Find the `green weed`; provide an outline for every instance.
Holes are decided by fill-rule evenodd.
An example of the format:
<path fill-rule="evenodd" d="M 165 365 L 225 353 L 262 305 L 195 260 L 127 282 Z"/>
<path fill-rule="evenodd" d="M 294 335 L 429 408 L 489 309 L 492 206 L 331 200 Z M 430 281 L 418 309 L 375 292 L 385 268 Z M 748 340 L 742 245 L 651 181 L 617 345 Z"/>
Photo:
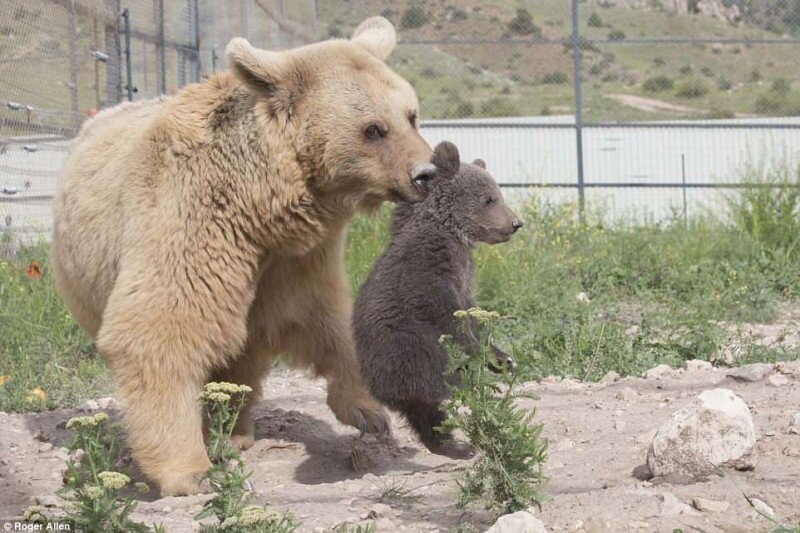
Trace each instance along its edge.
<path fill-rule="evenodd" d="M 443 404 L 448 416 L 442 428 L 449 430 L 459 429 L 465 433 L 470 443 L 479 454 L 459 482 L 462 506 L 481 499 L 487 508 L 502 514 L 518 511 L 541 503 L 543 497 L 539 492 L 546 479 L 541 469 L 547 456 L 547 442 L 541 437 L 542 425 L 534 423 L 535 411 L 522 409 L 514 403 L 524 395 L 514 389 L 519 375 L 507 371 L 499 374 L 491 369 L 495 357 L 491 347 L 490 339 L 498 314 L 475 308 L 468 311 L 456 311 L 461 327 L 470 326 L 481 344 L 477 354 L 467 355 L 452 339 L 446 338 L 442 340 L 451 358 L 450 372 L 459 375 L 460 386 L 451 388 L 452 397 Z"/>

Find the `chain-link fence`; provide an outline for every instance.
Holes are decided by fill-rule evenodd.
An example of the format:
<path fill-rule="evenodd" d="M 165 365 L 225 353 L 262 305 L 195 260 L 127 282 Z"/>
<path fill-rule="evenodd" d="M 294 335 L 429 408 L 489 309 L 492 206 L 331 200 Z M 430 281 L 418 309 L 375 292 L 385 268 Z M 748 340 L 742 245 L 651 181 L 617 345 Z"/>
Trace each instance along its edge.
<path fill-rule="evenodd" d="M 229 38 L 240 34 L 261 48 L 284 49 L 327 38 L 347 37 L 365 17 L 380 14 L 390 19 L 398 29 L 400 44 L 390 59 L 391 66 L 414 85 L 420 97 L 423 134 L 432 144 L 446 138 L 458 144 L 465 159 L 484 158 L 500 183 L 518 191 L 534 186 L 549 196 L 573 200 L 593 209 L 657 219 L 719 205 L 719 195 L 746 185 L 747 168 L 766 172 L 774 165 L 795 165 L 800 147 L 800 0 L 531 0 L 527 1 L 237 0 L 6 0 L 0 10 L 0 219 L 6 241 L 12 233 L 49 232 L 50 202 L 70 138 L 88 115 L 128 98 L 140 99 L 174 91 L 227 66 L 222 52 Z"/>

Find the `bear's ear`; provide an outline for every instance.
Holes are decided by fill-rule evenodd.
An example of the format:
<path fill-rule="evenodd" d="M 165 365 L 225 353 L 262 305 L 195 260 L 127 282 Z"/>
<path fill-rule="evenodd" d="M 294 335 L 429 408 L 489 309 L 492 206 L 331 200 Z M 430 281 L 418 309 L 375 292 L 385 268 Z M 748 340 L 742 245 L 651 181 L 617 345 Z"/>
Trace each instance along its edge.
<path fill-rule="evenodd" d="M 441 173 L 447 176 L 455 175 L 460 170 L 460 157 L 458 149 L 453 143 L 446 141 L 441 141 L 435 148 L 431 161 Z"/>
<path fill-rule="evenodd" d="M 232 70 L 237 78 L 252 90 L 266 93 L 270 95 L 275 94 L 281 81 L 284 77 L 284 57 L 282 53 L 254 48 L 245 38 L 237 37 L 231 40 L 225 50 Z"/>
<path fill-rule="evenodd" d="M 486 163 L 481 159 L 476 159 L 472 164 L 485 170 L 486 168 Z"/>
<path fill-rule="evenodd" d="M 384 61 L 388 58 L 391 53 L 396 46 L 397 40 L 395 29 L 391 22 L 384 17 L 376 16 L 364 20 L 356 29 L 351 39 L 351 41 L 360 45 L 373 55 Z"/>

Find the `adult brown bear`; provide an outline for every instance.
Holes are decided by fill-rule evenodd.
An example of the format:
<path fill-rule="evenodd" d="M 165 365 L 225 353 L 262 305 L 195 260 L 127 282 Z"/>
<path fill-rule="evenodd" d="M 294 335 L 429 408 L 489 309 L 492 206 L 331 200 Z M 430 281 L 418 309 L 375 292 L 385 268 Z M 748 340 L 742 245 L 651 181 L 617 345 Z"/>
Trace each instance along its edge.
<path fill-rule="evenodd" d="M 373 210 L 385 199 L 419 200 L 424 194 L 424 181 L 433 175 L 430 149 L 417 132 L 417 99 L 412 87 L 384 63 L 397 41 L 390 22 L 379 17 L 362 22 L 351 40 L 332 40 L 282 52 L 256 50 L 243 39 L 233 39 L 226 50 L 233 71 L 187 87 L 173 97 L 115 107 L 89 120 L 78 136 L 64 170 L 55 204 L 53 263 L 58 289 L 77 321 L 89 332 L 110 368 L 124 403 L 130 444 L 141 469 L 158 484 L 164 495 L 193 493 L 209 463 L 204 447 L 198 394 L 210 378 L 248 384 L 254 389 L 248 403 L 258 400 L 260 382 L 279 353 L 328 379 L 327 402 L 339 421 L 375 433 L 388 427 L 387 415 L 363 386 L 350 332 L 351 297 L 343 268 L 343 246 L 347 222 L 356 212 Z M 245 412 L 236 430 L 237 444 L 245 448 L 253 443 L 253 424 Z"/>

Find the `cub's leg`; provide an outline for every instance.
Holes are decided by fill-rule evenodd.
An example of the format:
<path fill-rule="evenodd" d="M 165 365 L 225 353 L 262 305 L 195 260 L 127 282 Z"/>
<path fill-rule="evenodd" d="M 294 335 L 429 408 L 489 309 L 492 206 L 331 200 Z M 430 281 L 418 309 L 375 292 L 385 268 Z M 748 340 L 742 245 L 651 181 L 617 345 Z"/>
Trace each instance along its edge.
<path fill-rule="evenodd" d="M 466 458 L 472 455 L 471 447 L 467 444 L 454 440 L 451 434 L 438 432 L 435 428 L 439 426 L 444 422 L 446 416 L 437 403 L 417 402 L 410 401 L 403 404 L 400 409 L 412 428 L 426 447 L 433 453 L 454 458 Z"/>

